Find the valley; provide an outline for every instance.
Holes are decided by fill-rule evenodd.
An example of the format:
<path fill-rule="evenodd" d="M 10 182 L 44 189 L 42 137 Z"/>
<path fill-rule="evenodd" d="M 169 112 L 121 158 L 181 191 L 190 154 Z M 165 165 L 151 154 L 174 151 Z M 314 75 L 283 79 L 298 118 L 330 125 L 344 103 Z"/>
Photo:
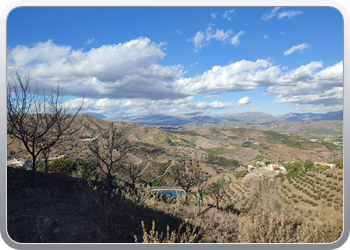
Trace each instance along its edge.
<path fill-rule="evenodd" d="M 264 211 L 270 213 L 274 211 L 283 214 L 287 208 L 292 217 L 300 220 L 313 222 L 332 214 L 337 218 L 341 218 L 343 211 L 343 178 L 342 161 L 343 155 L 342 136 L 331 134 L 317 136 L 240 127 L 218 127 L 196 128 L 189 130 L 182 130 L 161 129 L 157 126 L 142 125 L 130 122 L 114 122 L 116 128 L 121 130 L 131 147 L 126 160 L 138 169 L 134 174 L 126 169 L 117 167 L 113 173 L 113 185 L 116 189 L 135 187 L 142 193 L 157 188 L 181 188 L 187 192 L 185 210 L 191 209 L 188 216 L 196 216 L 192 213 L 197 209 L 203 212 L 214 209 L 224 214 L 228 212 L 246 220 L 249 214 Z M 74 138 L 65 138 L 50 151 L 50 165 L 65 159 L 71 161 L 73 168 L 49 168 L 49 175 L 59 173 L 73 177 L 78 180 L 85 179 L 92 181 L 98 186 L 107 184 L 107 180 L 99 168 L 93 165 L 98 163 L 90 162 L 90 174 L 84 175 L 82 171 L 91 154 L 89 146 L 92 142 L 105 140 L 101 136 L 104 131 L 108 131 L 111 122 L 86 114 L 78 115 L 73 125 L 79 129 Z M 8 146 L 8 161 L 14 158 L 24 161 L 30 158 L 22 144 L 17 141 Z M 167 205 L 145 198 L 147 204 L 158 211 L 171 208 Z M 182 211 L 177 211 L 176 216 L 184 221 L 187 215 Z M 200 198 L 200 208 L 192 207 Z M 45 180 L 39 178 L 38 185 L 45 185 Z M 306 169 L 306 160 L 314 163 Z M 38 173 L 45 172 L 39 163 Z M 132 238 L 124 237 L 123 242 L 130 242 Z M 316 126 L 313 121 L 304 126 Z M 207 237 L 209 231 L 205 231 L 203 237 Z M 64 159 L 53 159 L 60 156 Z M 43 162 L 40 156 L 38 162 Z M 134 211 L 129 215 L 134 217 Z M 208 237 L 204 242 L 210 242 Z M 326 123 L 335 121 L 321 121 Z"/>

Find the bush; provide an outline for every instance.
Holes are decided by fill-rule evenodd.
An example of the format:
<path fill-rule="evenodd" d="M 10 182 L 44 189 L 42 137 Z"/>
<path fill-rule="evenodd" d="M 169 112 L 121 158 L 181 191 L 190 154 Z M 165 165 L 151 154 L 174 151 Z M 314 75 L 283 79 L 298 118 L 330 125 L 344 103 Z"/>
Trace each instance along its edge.
<path fill-rule="evenodd" d="M 69 158 L 64 158 L 60 159 L 56 159 L 52 160 L 50 164 L 48 166 L 48 171 L 50 172 L 57 173 L 70 174 L 72 171 L 77 169 L 78 164 L 76 161 Z"/>

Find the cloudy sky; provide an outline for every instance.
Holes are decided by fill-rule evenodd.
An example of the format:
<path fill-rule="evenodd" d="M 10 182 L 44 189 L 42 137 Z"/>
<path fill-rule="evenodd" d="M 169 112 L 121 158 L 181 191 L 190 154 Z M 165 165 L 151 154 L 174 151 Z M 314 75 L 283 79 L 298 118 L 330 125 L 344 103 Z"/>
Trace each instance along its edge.
<path fill-rule="evenodd" d="M 29 74 L 40 89 L 49 89 L 58 84 L 64 89 L 67 102 L 72 102 L 85 96 L 85 111 L 99 113 L 108 117 L 145 115 L 154 113 L 177 114 L 192 112 L 225 113 L 237 113 L 251 111 L 260 111 L 276 115 L 291 112 L 325 112 L 343 109 L 343 18 L 336 9 L 323 7 L 234 7 L 228 8 L 218 7 L 168 8 L 154 7 L 74 8 L 22 7 L 14 10 L 8 15 L 7 30 L 7 68 L 9 84 L 16 70 L 22 75 Z"/>

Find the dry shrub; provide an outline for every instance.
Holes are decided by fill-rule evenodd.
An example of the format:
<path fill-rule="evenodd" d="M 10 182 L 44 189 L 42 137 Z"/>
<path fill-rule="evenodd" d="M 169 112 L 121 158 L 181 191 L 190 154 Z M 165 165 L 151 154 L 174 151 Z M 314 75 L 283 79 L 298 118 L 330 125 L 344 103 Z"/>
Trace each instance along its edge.
<path fill-rule="evenodd" d="M 182 223 L 177 231 L 177 233 L 174 231 L 170 232 L 169 226 L 167 226 L 167 231 L 165 236 L 163 236 L 163 232 L 159 233 L 159 232 L 155 230 L 155 223 L 156 222 L 152 221 L 152 227 L 148 234 L 147 231 L 145 227 L 143 220 L 141 223 L 143 232 L 143 239 L 141 243 L 193 243 L 197 241 L 198 235 L 196 232 L 197 227 L 193 228 L 186 223 Z M 137 238 L 138 237 L 134 236 L 136 244 L 138 242 Z"/>

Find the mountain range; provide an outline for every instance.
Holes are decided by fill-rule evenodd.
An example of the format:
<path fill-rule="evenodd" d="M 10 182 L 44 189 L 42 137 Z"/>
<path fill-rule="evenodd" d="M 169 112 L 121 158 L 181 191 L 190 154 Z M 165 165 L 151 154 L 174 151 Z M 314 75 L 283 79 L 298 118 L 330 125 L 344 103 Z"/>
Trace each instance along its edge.
<path fill-rule="evenodd" d="M 105 119 L 111 121 L 116 121 L 133 122 L 139 124 L 153 126 L 151 125 L 164 126 L 182 126 L 191 123 L 218 123 L 223 120 L 234 122 L 260 122 L 264 123 L 285 122 L 313 122 L 327 120 L 338 120 L 343 121 L 343 110 L 331 112 L 319 114 L 321 113 L 290 113 L 274 116 L 272 114 L 261 112 L 251 112 L 224 114 L 217 115 L 213 114 L 198 112 L 189 113 L 177 115 L 170 115 L 158 113 L 157 114 L 137 116 L 123 117 L 106 117 L 100 114 L 88 113 L 101 119 Z"/>

